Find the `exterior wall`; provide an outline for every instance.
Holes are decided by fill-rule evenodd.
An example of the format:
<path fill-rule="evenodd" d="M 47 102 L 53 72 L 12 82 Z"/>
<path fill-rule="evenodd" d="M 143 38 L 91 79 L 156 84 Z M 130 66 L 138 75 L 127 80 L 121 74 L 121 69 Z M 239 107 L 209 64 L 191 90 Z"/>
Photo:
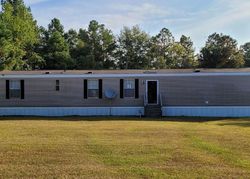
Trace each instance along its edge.
<path fill-rule="evenodd" d="M 51 117 L 68 116 L 143 116 L 144 114 L 144 108 L 142 107 L 110 107 L 112 108 L 106 107 L 97 107 L 99 108 L 93 107 L 42 107 L 3 107 L 1 108 L 0 109 L 0 116 L 47 116 Z"/>
<path fill-rule="evenodd" d="M 163 101 L 163 106 L 250 106 L 250 76 L 235 76 L 186 76 L 170 77 L 160 78 L 160 90 L 162 95 Z"/>
<path fill-rule="evenodd" d="M 199 106 L 195 107 L 196 106 L 190 107 L 182 107 L 177 106 L 173 107 L 163 107 L 162 110 L 163 116 L 176 116 L 195 117 L 249 117 L 250 115 L 250 106 L 211 106 L 203 107 Z"/>
<path fill-rule="evenodd" d="M 109 106 L 118 107 L 142 107 L 144 102 L 144 97 L 146 89 L 146 80 L 158 80 L 159 82 L 160 92 L 162 96 L 163 106 L 242 106 L 250 106 L 250 75 L 235 75 L 214 75 L 213 76 L 207 75 L 187 75 L 153 76 L 149 75 L 145 77 L 141 76 L 136 76 L 124 77 L 120 76 L 116 77 L 111 77 L 95 78 L 98 79 L 103 79 L 103 99 L 83 99 L 83 80 L 89 78 L 78 78 L 74 77 L 70 78 L 25 78 L 25 100 L 17 99 L 13 99 L 5 100 L 5 81 L 7 78 L 1 77 L 0 82 L 0 107 L 105 107 Z M 129 98 L 120 99 L 119 95 L 120 93 L 120 79 L 139 79 L 139 99 Z M 104 91 L 111 88 L 117 92 L 117 98 L 111 101 L 105 98 Z M 55 91 L 55 81 L 60 79 L 60 91 Z M 8 77 L 10 81 L 13 78 Z"/>
<path fill-rule="evenodd" d="M 108 106 L 121 107 L 130 107 L 143 106 L 143 99 L 144 89 L 141 85 L 141 82 L 138 83 L 140 84 L 139 91 L 139 99 L 132 98 L 128 98 L 120 99 L 120 78 L 103 78 L 103 99 L 84 99 L 84 91 L 83 80 L 85 79 L 79 78 L 64 78 L 60 79 L 60 91 L 55 91 L 56 81 L 58 79 L 44 79 L 41 78 L 37 79 L 25 79 L 25 100 L 17 99 L 5 99 L 5 80 L 1 79 L 0 82 L 0 89 L 0 107 L 104 107 Z M 117 96 L 115 100 L 109 100 L 105 98 L 104 91 L 108 89 L 112 89 L 117 92 Z"/>

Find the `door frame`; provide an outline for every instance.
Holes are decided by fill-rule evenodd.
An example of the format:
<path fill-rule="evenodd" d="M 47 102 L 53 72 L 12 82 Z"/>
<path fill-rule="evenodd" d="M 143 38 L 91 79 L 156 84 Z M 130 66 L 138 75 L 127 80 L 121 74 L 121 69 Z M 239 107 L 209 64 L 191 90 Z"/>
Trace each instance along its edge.
<path fill-rule="evenodd" d="M 160 84 L 159 86 L 159 80 L 146 80 L 146 95 L 147 99 L 146 97 L 147 101 L 147 105 L 148 104 L 151 105 L 158 105 L 159 103 L 159 90 L 160 92 L 159 88 Z M 157 103 L 151 103 L 149 104 L 148 97 L 148 82 L 157 82 Z"/>

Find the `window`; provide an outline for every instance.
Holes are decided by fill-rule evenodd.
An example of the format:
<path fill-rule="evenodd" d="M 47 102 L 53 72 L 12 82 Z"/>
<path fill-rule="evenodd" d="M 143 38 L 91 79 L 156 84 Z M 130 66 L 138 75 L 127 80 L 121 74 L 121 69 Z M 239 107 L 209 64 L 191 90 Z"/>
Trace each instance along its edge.
<path fill-rule="evenodd" d="M 9 92 L 10 98 L 21 98 L 21 85 L 20 80 L 11 80 L 9 86 Z"/>
<path fill-rule="evenodd" d="M 98 80 L 88 80 L 88 97 L 93 98 L 98 98 L 99 96 L 99 84 Z"/>
<path fill-rule="evenodd" d="M 56 80 L 56 91 L 60 91 L 60 81 L 58 80 Z"/>
<path fill-rule="evenodd" d="M 135 97 L 135 81 L 133 80 L 124 80 L 124 97 L 132 97 L 130 98 Z"/>

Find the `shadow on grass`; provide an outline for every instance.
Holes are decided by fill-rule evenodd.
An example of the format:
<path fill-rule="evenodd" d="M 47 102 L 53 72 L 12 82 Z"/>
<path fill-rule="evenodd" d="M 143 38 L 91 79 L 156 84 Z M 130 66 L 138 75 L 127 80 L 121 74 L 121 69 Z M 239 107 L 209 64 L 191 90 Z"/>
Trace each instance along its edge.
<path fill-rule="evenodd" d="M 244 120 L 246 121 L 232 122 L 226 122 L 222 124 L 217 124 L 220 126 L 231 126 L 246 127 L 250 127 L 250 120 Z"/>
<path fill-rule="evenodd" d="M 141 117 L 143 118 L 137 117 L 115 117 L 111 116 L 101 117 L 81 117 L 77 116 L 63 117 L 48 117 L 24 116 L 9 116 L 7 117 L 0 117 L 0 121 L 5 121 L 24 120 L 32 120 L 37 121 L 41 120 L 48 121 L 153 121 L 172 122 L 201 122 L 218 121 L 227 120 L 234 121 L 238 120 L 242 121 L 242 118 L 216 118 L 196 117 L 167 117 L 151 118 Z M 250 125 L 250 119 L 245 119 L 249 122 L 247 127 L 249 127 Z M 229 123 L 227 124 L 219 124 L 222 125 L 233 125 L 233 123 Z M 244 123 L 239 123 L 240 124 L 244 125 L 242 124 Z"/>
<path fill-rule="evenodd" d="M 97 121 L 164 121 L 160 118 L 147 118 L 141 117 L 143 118 L 137 117 L 115 117 L 111 116 L 97 117 L 83 117 L 77 116 L 59 117 L 47 117 L 27 116 L 10 116 L 6 117 L 0 117 L 0 121 L 7 121 L 22 120 L 24 121 L 27 120 L 47 121 L 94 121 L 92 122 Z"/>
<path fill-rule="evenodd" d="M 163 121 L 179 122 L 201 122 L 199 123 L 206 122 L 218 121 L 231 120 L 238 120 L 235 118 L 230 118 L 214 117 L 165 117 L 167 118 L 162 118 Z"/>

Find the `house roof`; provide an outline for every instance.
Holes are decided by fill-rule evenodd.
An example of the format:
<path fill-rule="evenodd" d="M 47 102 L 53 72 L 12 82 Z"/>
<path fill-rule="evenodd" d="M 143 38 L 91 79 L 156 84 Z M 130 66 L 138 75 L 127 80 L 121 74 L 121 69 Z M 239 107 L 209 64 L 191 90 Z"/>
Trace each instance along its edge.
<path fill-rule="evenodd" d="M 4 76 L 5 75 L 61 75 L 79 75 L 94 74 L 98 75 L 99 74 L 177 74 L 188 73 L 186 74 L 198 72 L 201 73 L 250 73 L 250 68 L 238 68 L 236 69 L 186 69 L 174 69 L 154 70 L 65 70 L 67 71 L 61 70 L 44 70 L 24 71 L 0 71 L 0 75 Z"/>
<path fill-rule="evenodd" d="M 0 79 L 11 79 L 42 78 L 92 78 L 96 79 L 105 78 L 129 78 L 152 77 L 164 77 L 177 76 L 184 77 L 191 76 L 189 77 L 198 76 L 250 76 L 250 68 L 243 68 L 239 69 L 202 69 L 196 70 L 192 69 L 170 70 L 87 70 L 79 71 L 75 70 L 69 71 L 64 71 L 60 70 L 56 71 L 52 70 L 40 71 L 2 71 L 0 74 Z"/>

